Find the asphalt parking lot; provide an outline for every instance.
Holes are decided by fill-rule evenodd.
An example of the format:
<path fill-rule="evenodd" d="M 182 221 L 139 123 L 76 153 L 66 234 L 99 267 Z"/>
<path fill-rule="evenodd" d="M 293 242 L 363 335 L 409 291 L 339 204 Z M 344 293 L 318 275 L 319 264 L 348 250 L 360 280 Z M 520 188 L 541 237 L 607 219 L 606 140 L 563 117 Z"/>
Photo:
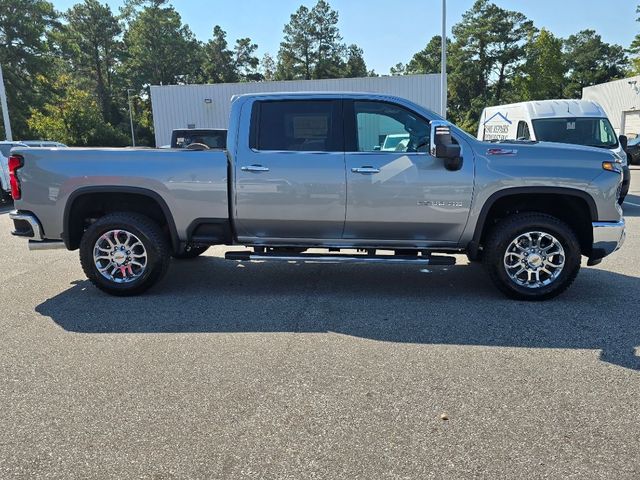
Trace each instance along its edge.
<path fill-rule="evenodd" d="M 238 264 L 222 260 L 224 248 L 212 249 L 201 259 L 173 264 L 163 283 L 143 297 L 122 299 L 105 296 L 84 280 L 76 252 L 57 251 L 29 252 L 24 241 L 11 237 L 7 208 L 0 215 L 0 478 L 263 478 L 267 479 L 542 478 L 640 478 L 640 180 L 640 170 L 636 166 L 627 205 L 628 237 L 623 249 L 597 267 L 583 269 L 573 287 L 558 300 L 533 304 L 505 300 L 489 283 L 481 268 L 462 259 L 458 267 L 422 269 L 409 266 Z"/>

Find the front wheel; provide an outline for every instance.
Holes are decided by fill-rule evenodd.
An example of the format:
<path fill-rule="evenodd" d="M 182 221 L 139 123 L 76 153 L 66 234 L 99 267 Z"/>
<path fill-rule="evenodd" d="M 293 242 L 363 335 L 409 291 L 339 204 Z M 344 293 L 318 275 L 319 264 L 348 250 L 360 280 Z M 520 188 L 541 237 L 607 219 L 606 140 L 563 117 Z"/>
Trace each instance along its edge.
<path fill-rule="evenodd" d="M 137 295 L 145 291 L 161 279 L 166 272 L 169 264 L 169 251 L 166 238 L 161 229 L 155 222 L 143 215 L 131 213 L 113 213 L 100 218 L 88 228 L 81 239 L 80 248 L 80 258 L 82 267 L 88 279 L 99 289 L 112 295 L 121 296 Z"/>
<path fill-rule="evenodd" d="M 580 269 L 581 252 L 578 240 L 569 226 L 560 220 L 550 215 L 534 213 L 524 213 L 511 216 L 500 222 L 491 233 L 484 247 L 485 252 L 484 261 L 489 274 L 496 287 L 509 297 L 520 300 L 544 300 L 552 298 L 564 292 L 574 281 Z"/>

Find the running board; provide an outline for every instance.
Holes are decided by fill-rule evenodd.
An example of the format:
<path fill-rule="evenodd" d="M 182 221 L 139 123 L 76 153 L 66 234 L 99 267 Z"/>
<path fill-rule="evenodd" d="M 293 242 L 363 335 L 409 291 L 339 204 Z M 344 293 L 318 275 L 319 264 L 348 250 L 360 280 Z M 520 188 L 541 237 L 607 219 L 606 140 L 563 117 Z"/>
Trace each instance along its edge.
<path fill-rule="evenodd" d="M 232 251 L 225 254 L 226 260 L 243 261 L 265 261 L 288 262 L 327 263 L 374 263 L 397 264 L 408 264 L 440 266 L 448 266 L 455 265 L 456 261 L 455 257 L 447 256 L 413 256 L 391 255 L 366 255 L 326 254 L 303 253 L 299 254 L 255 253 L 252 251 Z"/>

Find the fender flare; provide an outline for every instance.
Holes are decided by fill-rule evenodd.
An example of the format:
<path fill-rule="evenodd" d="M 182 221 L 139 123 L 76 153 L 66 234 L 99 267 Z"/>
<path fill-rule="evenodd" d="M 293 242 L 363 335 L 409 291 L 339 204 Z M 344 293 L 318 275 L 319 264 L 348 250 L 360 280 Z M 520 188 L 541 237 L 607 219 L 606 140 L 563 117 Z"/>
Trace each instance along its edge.
<path fill-rule="evenodd" d="M 484 232 L 487 217 L 490 210 L 497 201 L 508 196 L 525 194 L 532 195 L 540 194 L 545 195 L 567 195 L 576 197 L 585 201 L 588 207 L 592 221 L 597 221 L 598 217 L 597 206 L 594 199 L 587 192 L 573 188 L 564 187 L 531 186 L 533 187 L 514 187 L 503 189 L 492 194 L 483 205 L 477 221 L 472 239 L 467 248 L 470 258 L 477 259 L 480 245 L 480 241 Z"/>
<path fill-rule="evenodd" d="M 61 235 L 67 249 L 71 250 L 70 239 L 66 232 L 69 232 L 69 225 L 71 209 L 75 201 L 80 197 L 87 194 L 100 193 L 125 193 L 145 196 L 156 202 L 160 207 L 168 225 L 172 247 L 176 252 L 180 246 L 180 241 L 173 216 L 163 197 L 156 192 L 145 188 L 115 185 L 111 186 L 105 186 L 94 186 L 80 187 L 72 192 L 67 199 L 64 210 L 63 217 L 63 226 L 64 230 Z"/>

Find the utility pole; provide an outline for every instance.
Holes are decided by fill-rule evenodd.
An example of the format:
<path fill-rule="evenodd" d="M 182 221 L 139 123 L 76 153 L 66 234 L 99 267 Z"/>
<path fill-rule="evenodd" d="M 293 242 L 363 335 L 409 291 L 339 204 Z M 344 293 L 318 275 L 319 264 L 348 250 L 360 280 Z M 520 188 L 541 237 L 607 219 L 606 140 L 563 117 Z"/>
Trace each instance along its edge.
<path fill-rule="evenodd" d="M 442 38 L 441 61 L 441 116 L 446 120 L 447 114 L 447 38 L 446 5 L 446 0 L 442 0 L 442 33 L 441 40 Z"/>
<path fill-rule="evenodd" d="M 0 64 L 0 105 L 2 110 L 4 127 L 6 139 L 8 141 L 13 141 L 8 109 L 6 93 L 3 76 L 2 70 L 2 66 Z"/>
<path fill-rule="evenodd" d="M 131 130 L 132 146 L 134 147 L 136 146 L 133 119 L 132 108 L 132 104 L 130 94 L 131 91 L 135 91 L 132 89 L 127 89 L 128 102 L 129 106 L 130 126 Z"/>

